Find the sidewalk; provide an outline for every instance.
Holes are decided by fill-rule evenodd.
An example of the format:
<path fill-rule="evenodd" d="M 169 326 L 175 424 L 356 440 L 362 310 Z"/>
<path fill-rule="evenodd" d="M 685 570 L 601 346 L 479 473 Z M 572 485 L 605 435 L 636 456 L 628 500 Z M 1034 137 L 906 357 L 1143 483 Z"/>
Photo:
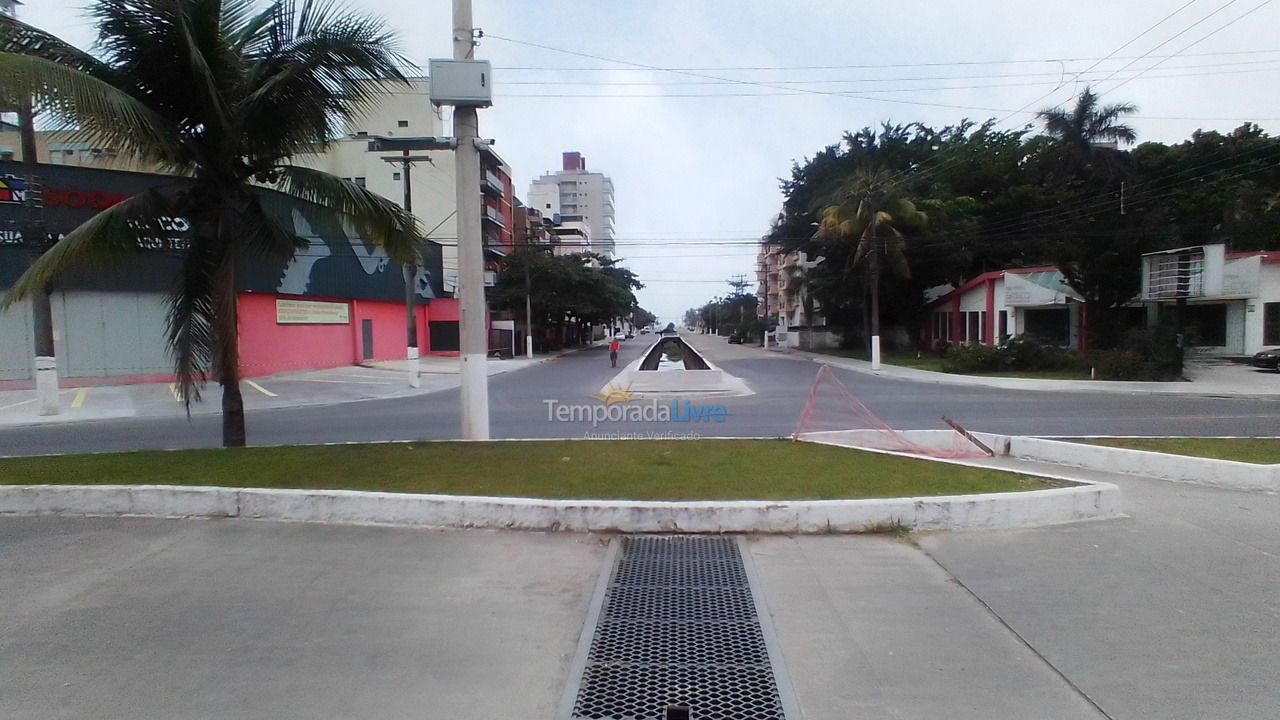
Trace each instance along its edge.
<path fill-rule="evenodd" d="M 1191 381 L 1160 382 L 1038 379 L 961 375 L 883 364 L 879 371 L 872 371 L 871 362 L 791 349 L 770 351 L 805 357 L 816 362 L 851 371 L 914 382 L 1014 390 L 1097 393 L 1118 393 L 1230 397 L 1280 398 L 1280 373 L 1258 370 L 1243 364 L 1196 361 L 1188 362 L 1186 372 Z M 767 352 L 762 348 L 756 347 L 759 352 Z"/>
<path fill-rule="evenodd" d="M 419 359 L 420 388 L 409 387 L 409 360 L 386 361 L 318 370 L 291 372 L 242 380 L 241 387 L 247 411 L 279 408 L 337 404 L 367 400 L 412 397 L 453 389 L 459 386 L 461 358 L 429 356 Z M 66 388 L 60 391 L 60 413 L 49 416 L 38 415 L 34 389 L 0 391 L 0 427 L 71 423 L 133 417 L 185 417 L 187 412 L 173 383 L 140 384 Z M 490 376 L 517 371 L 556 359 L 568 350 L 531 358 L 487 359 L 486 368 Z M 211 381 L 202 388 L 200 400 L 191 404 L 192 415 L 221 413 L 221 389 Z"/>

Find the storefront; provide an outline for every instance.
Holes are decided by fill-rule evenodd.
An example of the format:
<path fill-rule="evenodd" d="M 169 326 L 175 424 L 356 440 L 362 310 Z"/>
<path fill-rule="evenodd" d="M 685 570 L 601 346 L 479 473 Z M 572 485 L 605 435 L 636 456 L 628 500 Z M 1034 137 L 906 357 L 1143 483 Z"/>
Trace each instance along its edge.
<path fill-rule="evenodd" d="M 333 367 L 366 361 L 403 358 L 407 352 L 404 272 L 379 249 L 345 228 L 335 214 L 266 189 L 260 191 L 265 208 L 309 244 L 287 263 L 257 262 L 242 269 L 239 307 L 242 370 L 247 378 L 292 370 Z M 169 235 L 149 244 L 126 262 L 101 268 L 75 268 L 56 280 L 51 294 L 60 376 L 72 379 L 110 378 L 112 382 L 139 382 L 168 379 L 172 366 L 165 344 L 166 295 L 176 282 L 192 229 L 184 218 L 167 218 L 163 224 Z M 45 203 L 42 219 L 49 235 L 59 238 L 101 210 L 145 189 L 175 182 L 169 176 L 46 165 L 41 170 Z M 31 261 L 19 234 L 24 186 L 20 164 L 0 161 L 0 290 L 9 287 Z M 457 323 L 456 299 L 442 298 L 441 246 L 428 242 L 415 283 L 419 342 L 424 351 L 433 347 L 432 329 L 448 333 L 447 322 Z M 31 381 L 32 337 L 30 308 L 25 302 L 0 315 L 0 387 Z"/>

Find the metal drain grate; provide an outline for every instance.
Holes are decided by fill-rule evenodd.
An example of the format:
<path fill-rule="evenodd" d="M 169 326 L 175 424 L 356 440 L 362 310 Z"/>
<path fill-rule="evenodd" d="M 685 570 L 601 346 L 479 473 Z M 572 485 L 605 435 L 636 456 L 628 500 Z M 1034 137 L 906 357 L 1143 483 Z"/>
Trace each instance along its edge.
<path fill-rule="evenodd" d="M 582 646 L 577 664 L 581 674 L 567 691 L 563 715 L 571 720 L 667 720 L 678 717 L 693 720 L 786 720 L 790 697 L 781 693 L 770 651 L 771 638 L 760 602 L 751 592 L 749 571 L 737 541 L 729 538 L 675 537 L 626 537 L 611 551 L 612 571 L 607 584 L 600 587 L 588 626 L 590 642 Z"/>

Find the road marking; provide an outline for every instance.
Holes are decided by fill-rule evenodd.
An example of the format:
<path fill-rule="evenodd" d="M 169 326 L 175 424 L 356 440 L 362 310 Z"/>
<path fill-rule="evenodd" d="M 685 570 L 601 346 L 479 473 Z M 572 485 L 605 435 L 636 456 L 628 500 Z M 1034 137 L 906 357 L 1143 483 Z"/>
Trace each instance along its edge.
<path fill-rule="evenodd" d="M 335 380 L 307 378 L 290 378 L 288 382 L 314 382 L 340 384 L 358 384 L 381 385 L 396 385 L 401 383 L 394 381 L 382 382 L 347 380 Z"/>
<path fill-rule="evenodd" d="M 71 405 L 72 408 L 80 408 L 83 404 L 89 389 L 86 387 L 84 388 L 80 388 L 76 394 Z"/>
<path fill-rule="evenodd" d="M 249 379 L 245 379 L 244 382 L 269 397 L 276 397 L 277 394 L 266 389 L 257 383 Z"/>
<path fill-rule="evenodd" d="M 168 388 L 175 401 L 180 403 L 183 402 L 182 395 L 177 387 L 176 383 L 169 383 Z"/>
<path fill-rule="evenodd" d="M 17 407 L 31 403 L 34 403 L 37 399 L 33 398 L 28 400 L 22 401 L 8 405 L 0 406 L 0 411 L 1 411 Z"/>

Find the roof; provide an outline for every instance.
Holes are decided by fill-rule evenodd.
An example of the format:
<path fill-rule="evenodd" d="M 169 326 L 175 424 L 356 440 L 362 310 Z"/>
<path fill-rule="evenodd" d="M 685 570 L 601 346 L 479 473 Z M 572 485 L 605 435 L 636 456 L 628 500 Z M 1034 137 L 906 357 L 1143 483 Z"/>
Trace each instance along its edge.
<path fill-rule="evenodd" d="M 1267 251 L 1257 251 L 1229 252 L 1225 254 L 1226 259 L 1239 259 L 1259 256 L 1262 263 L 1270 264 L 1275 263 L 1280 263 L 1280 250 L 1271 250 Z"/>
<path fill-rule="evenodd" d="M 1058 268 L 1052 265 L 1023 268 L 1014 268 L 987 272 L 973 278 L 956 288 L 928 303 L 927 308 L 943 304 L 950 301 L 958 295 L 962 295 L 989 281 L 1002 279 L 1005 274 L 1019 275 L 1040 273 L 1059 272 Z"/>

